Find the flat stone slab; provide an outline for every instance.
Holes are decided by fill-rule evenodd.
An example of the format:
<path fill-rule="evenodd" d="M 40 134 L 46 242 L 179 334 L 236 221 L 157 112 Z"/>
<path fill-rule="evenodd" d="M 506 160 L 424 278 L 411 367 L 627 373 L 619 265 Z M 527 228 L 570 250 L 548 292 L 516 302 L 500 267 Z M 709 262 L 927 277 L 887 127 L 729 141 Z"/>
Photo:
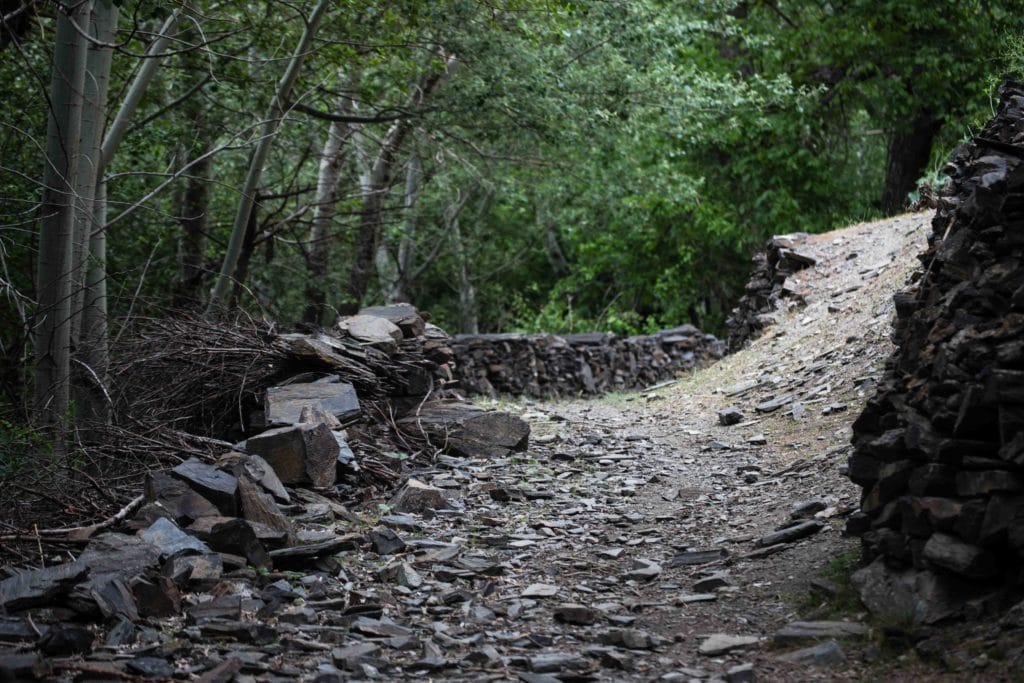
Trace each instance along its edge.
<path fill-rule="evenodd" d="M 337 459 L 340 449 L 337 441 L 330 429 L 323 422 L 283 427 L 267 431 L 248 439 L 246 447 L 250 452 L 260 456 L 267 462 L 283 484 L 310 484 L 319 488 L 331 486 L 336 479 Z"/>
<path fill-rule="evenodd" d="M 816 520 L 809 520 L 769 534 L 763 537 L 756 542 L 759 547 L 767 547 L 782 543 L 789 543 L 815 534 L 821 531 L 825 526 L 824 522 Z"/>
<path fill-rule="evenodd" d="M 199 554 L 203 554 L 211 552 L 210 548 L 199 539 L 186 533 L 171 521 L 165 518 L 160 518 L 139 534 L 140 538 L 150 543 L 158 548 L 163 556 L 166 557 L 186 551 L 192 551 Z"/>
<path fill-rule="evenodd" d="M 330 414 L 343 423 L 359 417 L 361 409 L 358 397 L 354 388 L 350 383 L 300 383 L 268 388 L 264 402 L 267 424 L 271 426 L 300 424 L 303 408 Z"/>
<path fill-rule="evenodd" d="M 785 643 L 810 639 L 839 638 L 861 637 L 867 635 L 869 631 L 868 626 L 862 623 L 839 621 L 797 621 L 786 625 L 774 634 L 774 641 L 781 643 Z"/>
<path fill-rule="evenodd" d="M 222 514 L 230 516 L 237 514 L 237 481 L 235 477 L 193 457 L 177 466 L 170 471 L 174 476 L 183 481 L 192 489 L 213 503 Z"/>
<path fill-rule="evenodd" d="M 699 645 L 699 653 L 708 656 L 713 656 L 723 654 L 736 649 L 744 648 L 756 645 L 760 642 L 760 638 L 756 636 L 741 636 L 717 633 L 710 635 Z"/>

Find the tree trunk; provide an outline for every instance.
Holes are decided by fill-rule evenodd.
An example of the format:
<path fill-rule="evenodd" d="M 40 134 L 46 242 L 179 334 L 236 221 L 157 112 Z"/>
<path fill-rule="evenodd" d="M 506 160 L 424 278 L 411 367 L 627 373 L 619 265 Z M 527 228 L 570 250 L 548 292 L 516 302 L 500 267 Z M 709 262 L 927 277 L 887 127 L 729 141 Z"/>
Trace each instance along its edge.
<path fill-rule="evenodd" d="M 258 190 L 253 198 L 253 207 L 249 214 L 249 222 L 246 228 L 240 247 L 234 275 L 230 280 L 233 285 L 229 303 L 229 309 L 237 307 L 242 298 L 245 280 L 246 281 L 250 262 L 254 251 L 259 230 L 258 211 L 261 200 L 261 196 Z"/>
<path fill-rule="evenodd" d="M 906 210 L 908 195 L 915 190 L 917 182 L 928 164 L 934 139 L 942 124 L 927 110 L 922 109 L 917 111 L 909 127 L 897 129 L 891 136 L 889 145 L 887 170 L 881 206 L 887 215 L 893 215 Z"/>
<path fill-rule="evenodd" d="M 251 157 L 246 177 L 240 192 L 241 196 L 233 225 L 232 231 L 222 266 L 212 290 L 206 314 L 211 315 L 224 306 L 231 291 L 231 280 L 236 268 L 253 212 L 255 196 L 271 146 L 284 118 L 284 108 L 306 57 L 310 51 L 314 37 L 324 16 L 331 5 L 331 0 L 320 0 L 308 18 L 300 39 L 277 86 L 266 113 L 261 127 L 259 140 Z"/>
<path fill-rule="evenodd" d="M 378 250 L 377 263 L 378 276 L 384 289 L 384 295 L 386 303 L 409 302 L 408 290 L 415 263 L 415 252 L 417 225 L 415 209 L 419 196 L 422 183 L 422 163 L 418 154 L 414 154 L 407 163 L 405 190 L 403 208 L 405 216 L 397 248 L 394 253 L 384 245 Z"/>
<path fill-rule="evenodd" d="M 310 230 L 308 251 L 306 255 L 307 274 L 306 291 L 306 305 L 303 315 L 303 321 L 317 325 L 323 324 L 327 306 L 326 285 L 330 260 L 331 230 L 335 216 L 345 144 L 354 131 L 348 124 L 332 120 L 321 154 L 315 200 L 313 223 Z M 339 112 L 344 113 L 352 112 L 354 99 L 344 94 L 339 103 Z M 350 79 L 347 89 L 351 91 L 354 87 L 354 81 Z"/>
<path fill-rule="evenodd" d="M 81 134 L 81 152 L 76 190 L 77 204 L 72 285 L 73 290 L 71 332 L 77 367 L 72 371 L 76 412 L 83 422 L 105 422 L 109 416 L 107 399 L 105 395 L 107 353 L 105 312 L 106 308 L 104 211 L 106 205 L 105 184 L 99 182 L 99 174 L 103 172 L 102 153 L 103 129 L 107 108 L 107 98 L 113 49 L 99 44 L 90 44 L 88 50 Z M 112 44 L 116 35 L 118 8 L 114 3 L 94 2 L 89 31 L 99 43 Z M 103 192 L 101 199 L 97 202 L 97 192 Z M 101 316 L 97 314 L 101 308 L 105 313 Z"/>
<path fill-rule="evenodd" d="M 58 10 L 50 93 L 50 109 L 48 120 L 36 278 L 37 319 L 34 328 L 35 361 L 34 376 L 34 411 L 38 421 L 57 429 L 58 443 L 70 409 L 71 279 L 75 216 L 74 194 L 77 181 L 83 98 L 88 42 L 73 25 L 87 26 L 92 2 L 84 2 L 68 8 L 70 15 Z"/>
<path fill-rule="evenodd" d="M 210 195 L 210 182 L 214 158 L 209 153 L 212 148 L 212 134 L 201 97 L 195 96 L 185 101 L 182 112 L 185 120 L 191 122 L 194 132 L 190 138 L 181 145 L 178 151 L 178 166 L 183 168 L 193 164 L 178 197 L 176 213 L 181 230 L 178 245 L 178 272 L 173 284 L 172 305 L 176 308 L 197 308 L 201 301 L 203 280 L 206 271 L 205 261 Z M 182 66 L 187 74 L 194 74 L 196 79 L 203 78 L 204 57 L 200 52 L 190 51 L 182 55 Z M 186 35 L 195 35 L 192 30 Z M 184 84 L 186 88 L 195 86 Z"/>
<path fill-rule="evenodd" d="M 455 203 L 446 207 L 443 217 L 446 229 L 452 241 L 458 269 L 459 281 L 459 332 L 465 334 L 475 334 L 479 333 L 477 300 L 475 284 L 472 273 L 468 247 L 461 229 L 460 216 L 471 195 L 467 193 L 459 197 Z"/>
<path fill-rule="evenodd" d="M 347 287 L 348 301 L 339 306 L 339 311 L 346 315 L 356 312 L 362 305 L 368 290 L 384 220 L 384 207 L 395 169 L 398 165 L 400 150 L 412 129 L 412 118 L 404 118 L 395 122 L 390 128 L 382 141 L 380 149 L 365 179 L 363 203 L 360 213 L 356 239 L 356 251 Z M 423 106 L 441 85 L 455 59 L 451 57 L 446 60 L 444 69 L 426 73 L 420 83 L 415 86 L 406 106 L 406 110 L 413 110 Z"/>

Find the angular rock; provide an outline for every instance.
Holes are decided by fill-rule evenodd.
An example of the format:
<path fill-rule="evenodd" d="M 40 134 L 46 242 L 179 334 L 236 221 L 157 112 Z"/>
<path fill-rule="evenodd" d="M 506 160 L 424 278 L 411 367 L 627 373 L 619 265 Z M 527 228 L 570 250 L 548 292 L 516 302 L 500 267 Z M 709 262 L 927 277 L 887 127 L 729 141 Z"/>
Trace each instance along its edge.
<path fill-rule="evenodd" d="M 737 424 L 743 421 L 745 418 L 744 414 L 737 408 L 733 406 L 724 409 L 718 412 L 718 419 L 720 424 L 724 426 L 729 426 Z"/>
<path fill-rule="evenodd" d="M 777 657 L 778 660 L 791 663 L 804 664 L 820 667 L 832 667 L 844 663 L 846 659 L 844 652 L 835 640 L 828 641 L 809 647 L 785 653 Z"/>
<path fill-rule="evenodd" d="M 389 508 L 394 511 L 400 513 L 430 514 L 437 510 L 448 509 L 452 506 L 447 499 L 443 490 L 428 485 L 416 479 L 409 479 L 396 493 L 388 503 Z"/>
<path fill-rule="evenodd" d="M 577 625 L 590 625 L 596 623 L 601 617 L 601 613 L 590 607 L 584 605 L 573 603 L 566 603 L 558 606 L 552 611 L 553 617 L 558 621 L 565 623 Z"/>
<path fill-rule="evenodd" d="M 8 611 L 18 611 L 36 606 L 45 606 L 59 600 L 88 575 L 89 570 L 86 564 L 79 562 L 71 562 L 47 568 L 21 571 L 0 582 L 0 606 Z"/>
<path fill-rule="evenodd" d="M 964 542 L 956 537 L 942 533 L 935 533 L 928 540 L 924 547 L 924 557 L 935 565 L 967 577 L 976 578 L 985 578 L 995 575 L 998 571 L 995 559 L 988 551 L 978 547 Z"/>
<path fill-rule="evenodd" d="M 301 545 L 270 551 L 270 557 L 275 567 L 282 568 L 302 567 L 306 566 L 314 560 L 318 558 L 336 554 L 345 550 L 352 550 L 357 549 L 363 537 L 358 534 L 351 534 L 323 542 Z"/>
<path fill-rule="evenodd" d="M 884 558 L 879 557 L 871 564 L 855 572 L 850 579 L 857 589 L 861 599 L 874 616 L 887 620 L 931 624 L 957 616 L 962 612 L 965 601 L 958 588 L 945 579 L 930 572 L 917 570 L 893 571 L 885 565 Z"/>
<path fill-rule="evenodd" d="M 288 543 L 293 539 L 293 530 L 291 524 L 281 511 L 270 494 L 264 492 L 260 486 L 245 472 L 238 477 L 238 491 L 242 515 L 248 522 L 255 522 L 285 534 Z"/>
<path fill-rule="evenodd" d="M 427 333 L 429 327 L 433 327 L 425 322 L 424 318 L 416 308 L 410 304 L 404 303 L 397 303 L 384 306 L 367 307 L 360 310 L 359 314 L 385 319 L 398 326 L 402 331 L 405 338 L 411 338 L 421 336 Z"/>
<path fill-rule="evenodd" d="M 216 553 L 201 555 L 176 556 L 167 560 L 161 568 L 161 576 L 173 582 L 178 586 L 184 586 L 190 583 L 198 583 L 202 582 L 211 583 L 218 581 L 222 576 L 224 569 L 224 562 L 222 556 Z"/>
<path fill-rule="evenodd" d="M 708 636 L 700 645 L 698 649 L 699 653 L 708 656 L 715 656 L 729 652 L 738 649 L 749 647 L 760 643 L 760 638 L 756 636 L 741 636 L 719 633 Z"/>
<path fill-rule="evenodd" d="M 139 533 L 139 537 L 158 548 L 163 558 L 185 552 L 203 554 L 211 552 L 210 548 L 199 539 L 184 532 L 173 522 L 165 518 L 161 518 L 154 522 L 151 526 Z"/>
<path fill-rule="evenodd" d="M 368 534 L 368 539 L 374 550 L 379 555 L 391 555 L 403 551 L 406 547 L 405 541 L 392 530 L 386 527 L 378 526 L 371 530 Z"/>
<path fill-rule="evenodd" d="M 189 524 L 203 516 L 210 516 L 222 514 L 217 507 L 209 500 L 199 493 L 195 491 L 184 481 L 167 472 L 160 471 L 147 474 L 144 491 L 146 501 L 153 503 L 158 503 L 165 509 L 168 516 L 178 524 Z"/>
<path fill-rule="evenodd" d="M 669 564 L 670 567 L 697 566 L 723 560 L 727 558 L 729 554 L 727 550 L 723 549 L 706 550 L 698 551 L 687 551 L 674 555 Z"/>
<path fill-rule="evenodd" d="M 310 484 L 320 489 L 334 484 L 336 475 L 337 459 L 340 449 L 334 435 L 326 425 L 319 423 L 277 428 L 249 438 L 246 445 L 249 452 L 261 456 L 273 469 L 283 484 Z"/>
<path fill-rule="evenodd" d="M 789 543 L 815 534 L 822 530 L 825 526 L 824 522 L 816 520 L 809 520 L 783 529 L 767 535 L 761 538 L 757 542 L 757 546 L 764 547 L 775 545 L 781 543 Z"/>
<path fill-rule="evenodd" d="M 177 466 L 170 471 L 174 476 L 183 481 L 192 489 L 214 504 L 221 513 L 228 516 L 237 515 L 237 481 L 235 477 L 193 457 Z"/>
<path fill-rule="evenodd" d="M 756 683 L 757 679 L 753 663 L 745 663 L 734 666 L 727 670 L 725 677 L 726 683 Z"/>
<path fill-rule="evenodd" d="M 302 411 L 306 409 L 322 412 L 332 416 L 342 424 L 358 418 L 361 414 L 361 408 L 355 389 L 351 384 L 339 382 L 333 383 L 298 383 L 268 388 L 265 397 L 265 409 L 267 425 L 278 426 L 296 425 L 302 423 Z"/>
<path fill-rule="evenodd" d="M 797 621 L 788 624 L 777 631 L 774 635 L 774 640 L 779 643 L 787 643 L 810 639 L 860 637 L 867 635 L 869 631 L 867 625 L 861 623 L 840 621 Z"/>
<path fill-rule="evenodd" d="M 696 581 L 693 585 L 693 589 L 699 593 L 705 593 L 725 587 L 734 585 L 732 578 L 728 572 L 715 572 Z"/>
<path fill-rule="evenodd" d="M 189 528 L 216 551 L 244 556 L 249 564 L 255 567 L 269 567 L 271 563 L 266 549 L 259 539 L 253 523 L 237 518 L 203 518 Z"/>
<path fill-rule="evenodd" d="M 130 585 L 140 616 L 145 617 L 165 618 L 178 615 L 181 611 L 181 593 L 173 580 L 163 576 L 158 576 L 151 579 L 137 578 Z"/>
<path fill-rule="evenodd" d="M 415 414 L 398 420 L 398 428 L 415 437 L 427 437 L 436 446 L 456 456 L 475 458 L 493 458 L 506 456 L 513 451 L 522 451 L 527 448 L 530 431 L 529 425 L 521 419 L 507 413 L 485 410 L 466 404 L 432 402 L 421 406 Z"/>
<path fill-rule="evenodd" d="M 107 619 L 116 618 L 122 618 L 131 622 L 138 621 L 140 617 L 133 593 L 121 578 L 115 577 L 98 583 L 94 578 L 93 584 L 89 591 L 90 595 L 96 603 L 100 610 Z"/>
<path fill-rule="evenodd" d="M 632 569 L 627 572 L 623 575 L 625 579 L 629 579 L 643 581 L 649 581 L 658 577 L 662 572 L 661 566 L 654 562 L 647 559 L 639 558 L 634 561 Z"/>
<path fill-rule="evenodd" d="M 536 673 L 553 673 L 565 671 L 584 671 L 591 668 L 590 662 L 585 658 L 579 655 L 567 652 L 551 652 L 533 656 L 529 660 L 530 669 Z"/>
<path fill-rule="evenodd" d="M 602 643 L 626 648 L 634 650 L 647 650 L 652 649 L 658 646 L 660 642 L 656 637 L 649 633 L 639 629 L 626 628 L 622 629 L 613 629 L 601 635 L 600 639 Z"/>
<path fill-rule="evenodd" d="M 540 583 L 536 583 L 528 586 L 521 594 L 522 597 L 529 598 L 541 597 L 546 598 L 551 597 L 555 597 L 561 593 L 562 589 L 556 585 Z"/>
<path fill-rule="evenodd" d="M 386 318 L 373 315 L 359 314 L 343 318 L 337 322 L 336 327 L 341 333 L 366 344 L 378 345 L 387 348 L 397 348 L 396 343 L 402 340 L 404 336 L 402 330 L 395 324 Z"/>

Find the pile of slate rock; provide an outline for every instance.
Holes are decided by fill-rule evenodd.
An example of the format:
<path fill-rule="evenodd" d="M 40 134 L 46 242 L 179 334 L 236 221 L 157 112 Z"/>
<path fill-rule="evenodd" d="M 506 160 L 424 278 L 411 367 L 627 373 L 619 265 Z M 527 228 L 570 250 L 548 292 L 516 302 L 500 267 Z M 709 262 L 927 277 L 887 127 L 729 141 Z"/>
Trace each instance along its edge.
<path fill-rule="evenodd" d="M 777 322 L 776 312 L 788 306 L 803 306 L 805 302 L 791 276 L 800 271 L 817 264 L 817 258 L 806 252 L 805 244 L 807 236 L 804 232 L 785 235 L 772 236 L 766 243 L 765 248 L 753 257 L 754 267 L 742 298 L 727 320 L 728 335 L 727 346 L 730 354 L 740 350 L 751 340 L 757 337 L 766 326 Z"/>
<path fill-rule="evenodd" d="M 78 556 L 43 557 L 47 565 L 37 569 L 0 568 L 0 659 L 0 680 L 30 680 L 65 675 L 169 678 L 174 671 L 165 658 L 121 660 L 112 668 L 94 660 L 67 659 L 101 647 L 112 653 L 140 637 L 150 620 L 181 615 L 195 640 L 226 638 L 264 644 L 278 636 L 264 621 L 294 597 L 287 581 L 272 583 L 258 579 L 296 569 L 337 573 L 337 553 L 371 544 L 386 545 L 394 533 L 387 529 L 366 529 L 340 534 L 311 523 L 333 519 L 359 527 L 363 522 L 339 502 L 339 482 L 358 473 L 361 456 L 349 445 L 348 430 L 372 418 L 365 415 L 356 387 L 328 371 L 334 361 L 351 371 L 354 339 L 368 352 L 385 353 L 392 361 L 382 382 L 390 381 L 414 398 L 413 408 L 394 414 L 395 449 L 411 443 L 430 449 L 428 455 L 499 457 L 527 449 L 530 427 L 516 416 L 435 398 L 432 389 L 448 375 L 451 355 L 445 334 L 430 330 L 411 306 L 369 310 L 341 322 L 337 335 L 287 335 L 292 347 L 325 371 L 303 373 L 266 390 L 259 431 L 210 462 L 194 458 L 147 475 L 143 493 L 126 510 L 128 519 L 119 527 L 74 529 L 65 541 L 87 544 Z M 391 503 L 397 509 L 416 509 L 433 491 L 417 485 L 407 461 L 395 456 L 393 466 L 405 483 Z M 223 580 L 243 580 L 252 585 L 251 594 L 218 595 Z M 425 358 L 432 358 L 434 373 L 423 373 Z M 96 632 L 105 632 L 105 641 L 95 642 Z M 107 627 L 93 630 L 88 624 L 101 622 Z M 4 643 L 26 645 L 5 649 Z"/>
<path fill-rule="evenodd" d="M 675 378 L 680 372 L 696 369 L 722 357 L 724 349 L 722 342 L 688 324 L 652 335 L 621 337 L 608 333 L 595 333 L 556 335 L 534 334 L 492 334 L 456 335 L 450 344 L 456 358 L 456 376 L 459 388 L 469 393 L 493 396 L 500 394 L 551 397 L 571 395 L 593 395 L 616 391 L 640 389 Z"/>
<path fill-rule="evenodd" d="M 872 563 L 854 576 L 867 607 L 882 615 L 924 622 L 978 615 L 1008 602 L 1024 585 L 1024 325 L 1024 85 L 1010 83 L 1002 88 L 998 113 L 972 142 L 958 149 L 946 170 L 951 178 L 933 222 L 933 233 L 915 284 L 896 296 L 895 350 L 878 391 L 854 425 L 854 452 L 849 461 L 849 477 L 863 488 L 860 512 L 850 518 L 848 530 L 862 538 L 866 560 Z"/>

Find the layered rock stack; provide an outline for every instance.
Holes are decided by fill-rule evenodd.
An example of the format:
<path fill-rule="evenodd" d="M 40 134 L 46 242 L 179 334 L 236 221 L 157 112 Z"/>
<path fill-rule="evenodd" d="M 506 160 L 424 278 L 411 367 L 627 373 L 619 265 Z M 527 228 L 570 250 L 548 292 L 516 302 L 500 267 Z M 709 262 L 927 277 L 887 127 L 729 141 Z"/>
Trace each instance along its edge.
<path fill-rule="evenodd" d="M 548 397 L 585 394 L 590 395 L 619 390 L 639 389 L 673 378 L 681 371 L 694 369 L 721 357 L 724 350 L 722 342 L 689 324 L 652 335 L 625 337 L 604 333 L 572 334 L 559 336 L 538 334 L 497 334 L 457 335 L 450 343 L 456 358 L 456 377 L 460 388 L 469 393 L 494 396 L 502 394 Z"/>
<path fill-rule="evenodd" d="M 804 301 L 793 284 L 787 280 L 796 272 L 815 265 L 818 259 L 800 250 L 807 236 L 804 232 L 774 236 L 767 241 L 764 249 L 753 257 L 754 266 L 751 277 L 746 286 L 744 295 L 726 322 L 728 329 L 728 352 L 733 353 L 740 350 L 749 341 L 757 337 L 766 325 L 776 322 L 775 312 L 789 305 L 804 305 Z"/>
<path fill-rule="evenodd" d="M 910 288 L 896 295 L 895 351 L 878 391 L 854 425 L 854 452 L 849 461 L 849 477 L 864 488 L 860 511 L 851 518 L 847 529 L 863 539 L 865 558 L 873 563 L 854 576 L 865 602 L 874 612 L 926 622 L 975 613 L 987 604 L 983 598 L 1024 587 L 1024 334 L 1024 86 L 1010 83 L 1002 88 L 999 112 L 972 142 L 958 149 L 946 171 L 952 179 L 940 201 L 922 268 Z"/>

